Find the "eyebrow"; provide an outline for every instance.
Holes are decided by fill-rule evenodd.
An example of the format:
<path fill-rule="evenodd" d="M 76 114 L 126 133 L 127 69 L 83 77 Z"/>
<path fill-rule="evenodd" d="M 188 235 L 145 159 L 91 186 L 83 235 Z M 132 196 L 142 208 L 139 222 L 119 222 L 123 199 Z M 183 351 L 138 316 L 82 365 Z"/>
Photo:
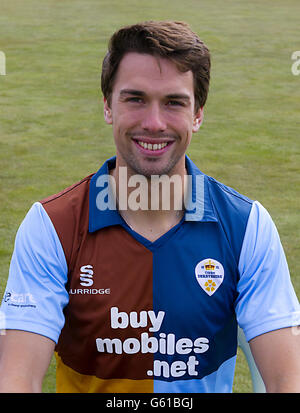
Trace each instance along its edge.
<path fill-rule="evenodd" d="M 142 91 L 133 89 L 123 89 L 120 91 L 120 95 L 132 95 L 141 97 L 146 96 L 146 93 Z M 166 95 L 166 98 L 171 99 L 178 99 L 188 101 L 190 101 L 190 96 L 186 94 L 182 93 L 174 93 Z"/>
<path fill-rule="evenodd" d="M 131 89 L 123 89 L 120 91 L 120 95 L 128 95 L 141 96 L 145 96 L 146 94 L 142 91 Z"/>
<path fill-rule="evenodd" d="M 166 96 L 169 99 L 178 99 L 183 100 L 190 101 L 190 96 L 186 94 L 174 93 L 176 94 L 170 94 Z"/>

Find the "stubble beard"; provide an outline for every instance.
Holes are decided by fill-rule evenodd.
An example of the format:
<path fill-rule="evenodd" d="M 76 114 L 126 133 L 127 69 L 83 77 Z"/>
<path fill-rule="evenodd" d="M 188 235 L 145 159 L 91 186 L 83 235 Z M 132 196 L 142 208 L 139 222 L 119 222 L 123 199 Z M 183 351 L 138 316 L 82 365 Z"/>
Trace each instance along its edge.
<path fill-rule="evenodd" d="M 129 175 L 141 175 L 148 179 L 151 179 L 151 176 L 156 175 L 160 176 L 163 175 L 167 175 L 171 176 L 173 170 L 174 170 L 182 155 L 178 154 L 177 155 L 173 154 L 172 148 L 170 148 L 170 152 L 168 155 L 168 159 L 162 162 L 160 158 L 142 155 L 138 156 L 132 150 L 127 152 L 120 151 L 121 156 L 125 162 L 125 166 L 127 166 Z M 178 136 L 172 135 L 175 141 L 172 145 L 176 145 L 178 142 Z M 127 134 L 127 138 L 132 138 L 133 136 L 139 134 Z"/>
<path fill-rule="evenodd" d="M 142 175 L 148 179 L 152 179 L 150 178 L 154 175 L 162 176 L 160 175 L 167 175 L 171 176 L 174 169 L 176 165 L 180 158 L 180 156 L 174 157 L 170 157 L 165 164 L 159 166 L 159 160 L 150 157 L 146 159 L 147 165 L 142 165 L 140 161 L 134 154 L 131 153 L 126 156 L 122 156 L 129 170 L 129 175 Z"/>

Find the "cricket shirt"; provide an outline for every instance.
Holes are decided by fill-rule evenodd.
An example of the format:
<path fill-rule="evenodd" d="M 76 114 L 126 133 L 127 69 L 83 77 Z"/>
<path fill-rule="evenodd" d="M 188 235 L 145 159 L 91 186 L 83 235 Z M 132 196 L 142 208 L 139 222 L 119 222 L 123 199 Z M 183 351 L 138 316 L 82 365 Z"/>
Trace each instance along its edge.
<path fill-rule="evenodd" d="M 241 326 L 248 341 L 264 332 L 300 324 L 299 304 L 291 283 L 287 264 L 276 228 L 267 211 L 256 201 L 251 200 L 204 174 L 186 157 L 187 172 L 191 179 L 187 198 L 185 215 L 179 223 L 154 242 L 150 242 L 127 225 L 111 201 L 110 192 L 109 170 L 115 167 L 115 157 L 106 161 L 99 171 L 61 192 L 33 205 L 18 230 L 8 281 L 1 308 L 6 328 L 25 330 L 46 336 L 56 342 L 57 376 L 57 392 L 137 392 L 172 393 L 231 392 L 237 351 L 237 324 Z"/>

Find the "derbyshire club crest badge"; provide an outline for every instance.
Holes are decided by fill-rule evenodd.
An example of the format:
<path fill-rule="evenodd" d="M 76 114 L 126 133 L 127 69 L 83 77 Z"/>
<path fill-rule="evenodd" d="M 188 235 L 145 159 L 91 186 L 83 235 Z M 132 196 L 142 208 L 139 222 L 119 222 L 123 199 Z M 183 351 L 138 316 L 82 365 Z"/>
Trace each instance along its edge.
<path fill-rule="evenodd" d="M 221 263 L 216 260 L 208 258 L 201 261 L 196 265 L 195 270 L 195 275 L 198 282 L 201 288 L 210 296 L 214 294 L 223 282 L 224 276 L 224 269 Z"/>

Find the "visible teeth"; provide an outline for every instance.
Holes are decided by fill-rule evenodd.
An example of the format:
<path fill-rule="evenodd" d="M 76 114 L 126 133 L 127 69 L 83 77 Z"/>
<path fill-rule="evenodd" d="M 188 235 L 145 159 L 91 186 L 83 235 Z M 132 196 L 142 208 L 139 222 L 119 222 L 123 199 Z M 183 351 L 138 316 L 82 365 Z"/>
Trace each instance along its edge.
<path fill-rule="evenodd" d="M 153 144 L 140 141 L 138 141 L 138 144 L 144 148 L 150 150 L 157 151 L 155 150 L 160 150 L 167 146 L 168 143 L 166 141 L 165 143 Z"/>

